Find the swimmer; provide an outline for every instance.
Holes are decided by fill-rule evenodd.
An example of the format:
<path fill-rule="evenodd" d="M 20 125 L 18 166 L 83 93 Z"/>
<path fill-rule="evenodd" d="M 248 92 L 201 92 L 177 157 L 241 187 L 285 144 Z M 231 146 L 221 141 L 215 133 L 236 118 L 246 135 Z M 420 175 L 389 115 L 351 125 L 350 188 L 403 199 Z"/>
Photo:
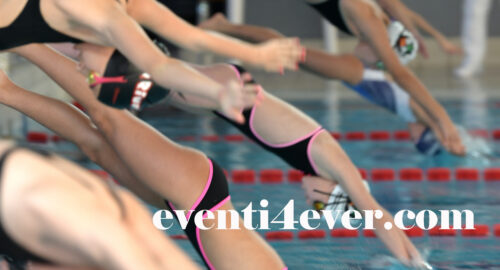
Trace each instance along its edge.
<path fill-rule="evenodd" d="M 151 216 L 135 197 L 128 192 L 109 185 L 90 172 L 64 159 L 46 152 L 19 146 L 12 142 L 1 140 L 0 148 L 0 258 L 5 258 L 9 263 L 12 270 L 23 270 L 29 260 L 33 266 L 40 265 L 52 270 L 51 266 L 73 267 L 70 269 L 107 269 L 111 270 L 142 269 L 199 269 L 185 254 L 151 224 Z"/>
<path fill-rule="evenodd" d="M 240 230 L 199 230 L 194 223 L 194 215 L 201 210 L 234 210 L 229 194 L 227 181 L 221 168 L 213 161 L 198 151 L 175 144 L 143 122 L 126 112 L 95 104 L 95 108 L 105 111 L 107 117 L 113 117 L 114 126 L 101 133 L 85 114 L 68 104 L 27 91 L 15 85 L 4 75 L 1 80 L 0 102 L 27 115 L 66 139 L 73 142 L 96 163 L 109 172 L 122 184 L 149 204 L 161 209 L 169 207 L 194 211 L 188 223 L 186 232 L 191 242 L 209 269 L 274 269 L 281 270 L 286 267 L 274 250 L 254 231 L 243 228 L 243 221 L 239 219 Z M 86 84 L 85 78 L 76 71 L 76 65 L 67 59 L 59 55 L 63 61 L 50 57 L 60 64 L 54 71 L 70 67 L 62 63 L 68 63 L 75 72 L 68 82 L 73 89 L 90 91 Z M 108 141 L 110 137 L 102 136 L 106 132 L 117 135 L 113 144 Z M 204 222 L 208 227 L 218 223 L 217 213 L 214 220 Z M 68 74 L 60 74 L 64 77 Z"/>
<path fill-rule="evenodd" d="M 325 178 L 339 183 L 359 209 L 383 209 L 376 202 L 365 187 L 358 171 L 334 139 L 313 120 L 302 113 L 292 106 L 261 90 L 260 94 L 262 98 L 258 105 L 243 112 L 248 120 L 245 124 L 239 124 L 226 118 L 220 112 L 214 112 L 220 117 L 228 121 L 266 149 L 278 155 L 291 165 L 309 174 L 321 176 Z M 41 68 L 70 93 L 81 91 L 89 91 L 88 86 L 75 83 L 77 82 L 86 83 L 83 79 L 77 77 L 81 75 L 70 72 L 75 65 L 63 57 L 57 57 L 57 53 L 41 45 L 32 45 L 16 49 L 17 53 L 27 58 Z M 135 158 L 135 153 L 127 149 L 127 141 L 120 137 L 130 123 L 115 115 L 116 110 L 94 104 L 82 104 L 87 110 L 92 119 L 98 119 L 96 123 L 106 139 L 121 156 L 129 155 Z M 386 231 L 381 228 L 385 222 L 393 222 L 388 212 L 385 219 L 375 226 L 380 229 L 380 237 L 397 258 L 407 264 L 421 261 L 419 253 L 403 233 L 396 230 Z M 252 84 L 252 79 L 249 73 L 238 67 L 218 64 L 211 67 L 193 67 L 219 81 L 234 79 L 241 80 L 242 84 Z M 185 108 L 213 110 L 213 106 L 204 100 L 200 103 L 199 99 L 186 95 L 179 95 L 173 88 L 167 99 L 171 104 L 176 104 Z M 82 50 L 82 59 L 97 59 L 90 56 L 97 50 L 88 50 L 86 54 Z M 10 101 L 2 101 L 7 105 L 26 113 L 26 110 L 19 109 L 22 104 L 13 105 Z M 131 91 L 122 83 L 119 88 L 121 93 Z M 99 147 L 100 156 L 107 156 L 106 149 Z M 149 183 L 151 187 L 158 186 L 152 189 L 157 191 L 160 183 Z M 113 50 L 107 50 L 108 58 L 113 54 Z M 26 100 L 25 95 L 20 95 L 19 100 Z M 105 83 L 100 85 L 100 91 L 104 90 Z M 100 72 L 105 72 L 105 67 L 101 67 Z M 88 69 L 95 68 L 89 63 Z M 50 107 L 44 104 L 43 108 Z M 101 97 L 101 92 L 96 94 Z M 131 70 L 126 66 L 125 70 Z M 84 49 L 83 45 L 78 47 Z M 35 113 L 30 115 L 39 115 Z"/>
<path fill-rule="evenodd" d="M 243 98 L 254 95 L 241 90 L 236 83 L 230 82 L 226 85 L 220 85 L 190 68 L 183 62 L 166 56 L 151 42 L 139 24 L 157 31 L 159 35 L 196 50 L 211 50 L 227 56 L 240 56 L 248 54 L 242 58 L 269 70 L 280 71 L 284 69 L 295 69 L 297 63 L 303 56 L 302 48 L 296 40 L 274 41 L 261 46 L 249 46 L 230 39 L 218 37 L 196 29 L 180 19 L 167 9 L 153 0 L 119 0 L 78 0 L 69 2 L 62 0 L 27 0 L 23 1 L 0 1 L 0 51 L 32 43 L 88 42 L 101 45 L 113 46 L 123 53 L 132 62 L 150 74 L 154 81 L 166 88 L 174 87 L 181 92 L 191 93 L 216 102 L 228 116 L 241 122 L 244 120 L 236 108 L 240 106 Z M 259 56 L 250 61 L 249 57 Z M 81 98 L 92 98 L 87 96 Z"/>
<path fill-rule="evenodd" d="M 308 48 L 306 63 L 300 64 L 302 68 L 322 77 L 330 79 L 340 79 L 350 88 L 357 92 L 370 101 L 395 113 L 409 123 L 411 133 L 416 145 L 424 139 L 424 131 L 431 129 L 434 134 L 426 135 L 425 137 L 433 136 L 433 140 L 423 140 L 429 142 L 425 147 L 417 147 L 421 152 L 434 154 L 440 151 L 429 151 L 428 149 L 441 148 L 438 139 L 446 150 L 455 155 L 464 155 L 465 151 L 455 127 L 444 109 L 430 96 L 425 87 L 411 72 L 408 68 L 401 64 L 389 43 L 388 34 L 380 18 L 384 17 L 382 11 L 375 5 L 371 5 L 366 1 L 345 1 L 335 4 L 331 1 L 315 6 L 329 14 L 339 14 L 341 9 L 331 12 L 336 7 L 346 5 L 353 12 L 359 9 L 369 14 L 365 16 L 354 16 L 349 21 L 359 20 L 357 28 L 363 31 L 363 40 L 369 39 L 361 42 L 363 48 L 377 48 L 377 58 L 370 53 L 370 58 L 375 58 L 367 65 L 374 65 L 380 57 L 385 65 L 389 74 L 367 67 L 356 57 L 350 54 L 340 55 L 333 55 L 320 50 Z M 201 24 L 200 27 L 230 35 L 257 43 L 284 36 L 274 30 L 258 26 L 230 24 L 221 14 L 217 14 L 209 20 Z M 350 32 L 341 15 L 328 18 L 341 30 Z M 452 44 L 447 40 L 442 45 Z M 439 113 L 433 115 L 431 111 Z M 426 98 L 425 102 L 420 98 Z"/>

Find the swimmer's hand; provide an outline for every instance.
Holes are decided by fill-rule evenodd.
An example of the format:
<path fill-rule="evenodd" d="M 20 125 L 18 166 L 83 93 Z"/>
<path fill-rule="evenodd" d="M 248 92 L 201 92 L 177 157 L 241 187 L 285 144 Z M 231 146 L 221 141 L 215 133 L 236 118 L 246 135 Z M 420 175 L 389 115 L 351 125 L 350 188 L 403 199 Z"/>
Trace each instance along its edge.
<path fill-rule="evenodd" d="M 257 52 L 254 65 L 262 67 L 269 72 L 279 72 L 283 73 L 284 69 L 293 70 L 298 70 L 298 64 L 305 61 L 306 51 L 304 47 L 300 45 L 300 40 L 297 38 L 288 38 L 286 39 L 276 39 L 257 45 Z"/>
<path fill-rule="evenodd" d="M 445 111 L 437 122 L 437 124 L 431 124 L 430 126 L 436 136 L 444 148 L 450 153 L 454 155 L 461 156 L 466 156 L 466 149 L 462 141 L 459 131 L 455 125 Z"/>
<path fill-rule="evenodd" d="M 462 55 L 463 53 L 463 51 L 461 47 L 454 44 L 447 39 L 445 38 L 441 39 L 443 40 L 438 40 L 439 44 L 443 51 L 450 55 Z"/>
<path fill-rule="evenodd" d="M 223 88 L 219 90 L 218 102 L 219 106 L 219 111 L 229 118 L 239 123 L 244 123 L 245 119 L 242 113 L 243 109 L 252 107 L 258 100 L 258 96 L 259 90 L 258 86 L 254 84 L 249 84 L 243 85 L 233 80 L 225 84 Z"/>
<path fill-rule="evenodd" d="M 405 246 L 408 253 L 409 259 L 410 260 L 406 260 L 402 261 L 405 265 L 412 268 L 412 269 L 423 270 L 431 270 L 433 269 L 431 265 L 425 261 L 425 258 L 429 255 L 427 254 L 423 254 L 424 258 L 423 258 L 421 253 L 420 252 L 409 239 L 403 232 L 401 232 L 404 236 Z"/>

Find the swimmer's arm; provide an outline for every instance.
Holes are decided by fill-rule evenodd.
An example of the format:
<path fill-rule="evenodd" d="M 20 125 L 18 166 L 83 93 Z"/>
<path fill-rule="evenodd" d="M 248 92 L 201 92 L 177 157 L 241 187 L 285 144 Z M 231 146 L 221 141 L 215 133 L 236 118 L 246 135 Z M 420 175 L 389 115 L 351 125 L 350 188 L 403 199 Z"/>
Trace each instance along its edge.
<path fill-rule="evenodd" d="M 284 40 L 273 42 L 274 46 L 272 49 L 270 44 L 254 45 L 217 33 L 204 30 L 191 25 L 180 18 L 167 8 L 156 1 L 152 0 L 130 0 L 128 6 L 128 13 L 142 25 L 183 48 L 198 52 L 202 51 L 215 53 L 222 56 L 240 59 L 245 62 L 252 65 L 262 67 L 270 71 L 280 71 L 281 68 L 294 69 L 300 57 L 300 46 L 292 39 L 285 41 Z M 283 55 L 281 59 L 271 59 L 269 54 Z M 278 63 L 275 64 L 270 62 L 274 60 Z"/>
<path fill-rule="evenodd" d="M 446 53 L 453 54 L 461 54 L 463 50 L 459 47 L 450 42 L 450 40 L 435 28 L 424 18 L 419 14 L 409 10 L 409 14 L 410 14 L 417 27 L 433 37 L 439 43 L 441 47 Z"/>
<path fill-rule="evenodd" d="M 338 55 L 334 55 L 318 49 L 306 48 L 306 57 L 304 62 L 300 64 L 301 68 L 317 76 L 327 79 L 338 79 L 353 84 L 358 84 L 362 79 L 364 68 L 362 62 L 356 57 L 350 54 Z M 264 42 L 273 39 L 284 38 L 285 36 L 279 32 L 273 29 L 265 27 L 245 24 L 233 24 L 223 18 L 225 22 L 216 26 L 209 26 L 206 28 L 229 35 L 252 42 Z M 219 17 L 224 15 L 215 15 Z"/>
<path fill-rule="evenodd" d="M 266 27 L 246 24 L 234 24 L 223 17 L 224 23 L 219 24 L 215 25 L 207 25 L 203 23 L 199 25 L 199 27 L 228 35 L 251 42 L 255 43 L 259 43 L 274 39 L 286 38 L 286 36 L 279 32 L 274 29 Z M 218 14 L 214 16 L 225 16 L 221 14 Z"/>
<path fill-rule="evenodd" d="M 224 90 L 223 86 L 208 77 L 201 74 L 181 61 L 165 56 L 149 39 L 142 29 L 124 10 L 116 1 L 83 0 L 73 1 L 56 0 L 58 8 L 79 26 L 89 28 L 98 35 L 103 44 L 115 47 L 137 66 L 142 70 L 151 74 L 152 78 L 159 84 L 166 88 L 171 88 L 176 89 L 176 91 L 189 93 L 218 101 L 220 95 Z"/>
<path fill-rule="evenodd" d="M 44 264 L 30 263 L 26 270 L 104 270 L 100 268 L 81 267 L 77 267 L 55 266 L 46 265 Z"/>

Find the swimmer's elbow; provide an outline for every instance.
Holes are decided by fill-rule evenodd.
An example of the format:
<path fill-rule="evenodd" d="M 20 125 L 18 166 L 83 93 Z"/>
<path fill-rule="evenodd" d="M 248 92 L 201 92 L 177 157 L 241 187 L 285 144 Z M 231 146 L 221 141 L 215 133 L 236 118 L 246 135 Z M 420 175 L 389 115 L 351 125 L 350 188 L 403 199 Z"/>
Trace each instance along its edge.
<path fill-rule="evenodd" d="M 153 80 L 156 81 L 161 78 L 165 76 L 164 75 L 168 66 L 171 62 L 173 60 L 168 57 L 163 58 L 165 59 L 158 59 L 153 63 L 151 63 L 145 71 L 146 73 L 150 74 Z"/>

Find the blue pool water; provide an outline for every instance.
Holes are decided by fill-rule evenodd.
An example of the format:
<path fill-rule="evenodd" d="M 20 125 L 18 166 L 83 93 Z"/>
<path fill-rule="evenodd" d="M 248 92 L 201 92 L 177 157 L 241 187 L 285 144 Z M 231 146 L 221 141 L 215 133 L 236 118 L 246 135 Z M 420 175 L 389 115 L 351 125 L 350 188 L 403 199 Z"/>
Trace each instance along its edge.
<path fill-rule="evenodd" d="M 447 209 L 470 209 L 474 211 L 476 224 L 487 224 L 491 226 L 500 222 L 500 183 L 487 183 L 483 181 L 467 183 L 453 181 L 446 183 L 432 183 L 427 181 L 414 183 L 396 181 L 388 183 L 371 183 L 373 196 L 386 208 L 393 213 L 401 209 L 411 209 L 416 211 L 424 209 L 442 210 Z M 388 253 L 378 239 L 368 238 L 336 239 L 329 237 L 318 240 L 294 240 L 283 242 L 270 242 L 291 269 L 401 269 L 397 264 L 375 264 Z M 470 167 L 483 168 L 500 166 L 500 161 L 495 158 L 459 158 L 446 154 L 431 158 L 418 154 L 410 142 L 375 142 L 371 141 L 357 142 L 340 141 L 343 147 L 357 166 L 367 169 L 385 167 L 391 168 L 418 167 L 422 168 L 437 167 Z M 428 260 L 437 269 L 500 269 L 500 238 L 491 236 L 485 238 L 437 237 L 412 238 L 418 248 L 428 254 Z M 319 101 L 293 103 L 318 121 L 328 130 L 343 131 L 401 130 L 406 128 L 405 123 L 386 112 L 363 102 L 345 102 L 333 109 Z M 228 170 L 244 168 L 256 170 L 270 168 L 288 169 L 287 165 L 275 156 L 264 151 L 253 143 L 207 142 L 195 141 L 181 143 L 201 150 L 213 158 Z M 232 197 L 236 208 L 240 210 L 251 202 L 255 205 L 263 198 L 270 200 L 270 212 L 275 214 L 291 199 L 295 200 L 296 214 L 308 209 L 299 184 L 284 183 L 275 185 L 245 185 L 231 184 Z M 218 119 L 210 117 L 197 117 L 182 113 L 172 113 L 165 117 L 152 117 L 147 120 L 164 133 L 173 138 L 189 135 L 226 134 L 238 134 L 237 130 Z M 466 104 L 450 101 L 443 103 L 455 122 L 460 123 L 467 129 L 493 129 L 500 126 L 500 108 L 495 100 L 484 104 Z M 498 144 L 488 141 L 494 156 L 500 151 Z M 183 246 L 189 249 L 187 242 L 180 241 Z"/>
<path fill-rule="evenodd" d="M 476 224 L 489 224 L 491 233 L 493 224 L 500 223 L 500 182 L 458 182 L 434 183 L 425 181 L 413 183 L 395 181 L 386 183 L 371 183 L 372 193 L 381 205 L 393 213 L 401 209 L 410 209 L 417 211 L 424 209 L 440 210 L 449 209 L 470 209 L 474 211 Z M 291 269 L 405 269 L 397 264 L 375 262 L 382 260 L 386 262 L 391 261 L 383 258 L 389 254 L 377 238 L 359 238 L 336 239 L 328 236 L 324 239 L 270 242 Z M 493 151 L 493 158 L 459 158 L 444 154 L 431 158 L 418 154 L 411 143 L 394 141 L 380 142 L 367 141 L 359 142 L 347 142 L 342 140 L 341 144 L 356 165 L 367 169 L 385 167 L 391 168 L 418 167 L 422 168 L 437 167 L 470 167 L 483 168 L 500 166 L 500 144 L 493 141 L 488 142 Z M 411 238 L 420 250 L 427 254 L 429 262 L 437 269 L 500 269 L 500 237 L 491 236 L 482 238 L 446 237 L 431 237 Z M 399 130 L 407 128 L 405 123 L 388 113 L 364 102 L 344 102 L 334 109 L 319 101 L 313 102 L 298 102 L 294 104 L 318 121 L 328 130 L 345 132 L 350 131 Z M 227 142 L 204 142 L 198 141 L 180 143 L 202 150 L 228 170 L 245 168 L 258 170 L 269 168 L 289 169 L 287 165 L 275 156 L 262 150 L 256 145 L 247 141 L 235 143 Z M 295 200 L 296 214 L 310 208 L 306 204 L 299 184 L 284 183 L 269 185 L 260 184 L 248 185 L 230 184 L 232 198 L 236 208 L 240 210 L 251 202 L 256 206 L 262 198 L 270 201 L 269 211 L 275 214 L 291 199 Z M 227 134 L 238 134 L 237 130 L 218 119 L 211 117 L 201 117 L 178 112 L 171 112 L 165 117 L 146 117 L 147 121 L 171 138 L 177 138 L 188 135 Z M 497 101 L 490 101 L 485 104 L 464 104 L 460 102 L 447 101 L 443 103 L 455 122 L 460 123 L 468 129 L 486 129 L 490 130 L 500 127 L 500 108 Z M 196 254 L 187 241 L 177 241 L 196 259 Z M 176 228 L 168 232 L 172 234 L 182 233 Z"/>

